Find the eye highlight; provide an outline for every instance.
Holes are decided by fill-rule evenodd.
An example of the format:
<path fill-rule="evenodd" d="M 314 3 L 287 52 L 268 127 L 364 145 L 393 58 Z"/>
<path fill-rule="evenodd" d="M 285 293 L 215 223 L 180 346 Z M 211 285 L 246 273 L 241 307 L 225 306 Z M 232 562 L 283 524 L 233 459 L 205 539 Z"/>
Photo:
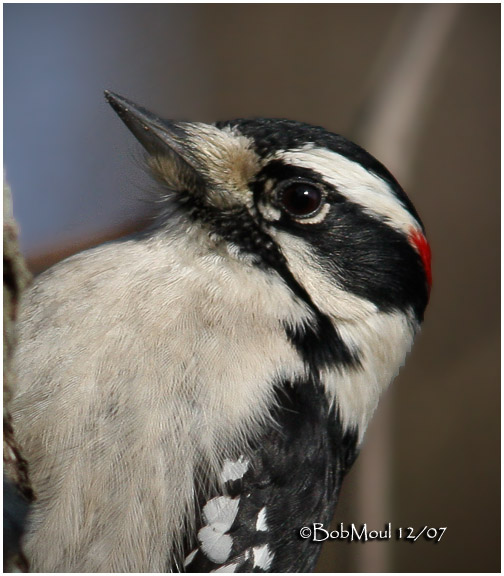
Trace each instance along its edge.
<path fill-rule="evenodd" d="M 288 214 L 296 218 L 305 218 L 313 216 L 318 213 L 324 203 L 324 195 L 322 189 L 316 184 L 302 180 L 290 180 L 281 185 L 277 193 L 277 201 L 279 206 Z"/>

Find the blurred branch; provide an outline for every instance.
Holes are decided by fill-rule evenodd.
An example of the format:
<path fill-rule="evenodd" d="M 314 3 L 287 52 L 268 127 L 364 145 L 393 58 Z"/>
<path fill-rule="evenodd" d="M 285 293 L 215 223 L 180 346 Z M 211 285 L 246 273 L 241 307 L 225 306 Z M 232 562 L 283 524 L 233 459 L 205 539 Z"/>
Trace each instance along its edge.
<path fill-rule="evenodd" d="M 414 165 L 416 144 L 427 112 L 437 67 L 460 8 L 454 4 L 408 5 L 403 8 L 382 53 L 379 57 L 369 83 L 368 96 L 359 115 L 352 135 L 361 145 L 379 158 L 394 174 L 403 185 L 407 185 Z M 368 435 L 360 464 L 360 475 L 357 493 L 357 516 L 364 519 L 373 529 L 384 529 L 383 523 L 390 521 L 391 511 L 388 495 L 392 485 L 391 468 L 391 449 L 392 445 L 391 422 L 392 405 L 390 395 L 384 398 Z M 361 572 L 383 572 L 391 570 L 389 554 L 390 547 L 378 542 L 369 542 L 358 550 L 356 571 Z"/>
<path fill-rule="evenodd" d="M 4 438 L 3 442 L 4 472 L 4 571 L 27 571 L 28 565 L 21 548 L 21 541 L 29 504 L 34 498 L 28 475 L 27 463 L 21 454 L 21 450 L 15 438 L 10 415 L 8 408 L 15 380 L 15 374 L 12 369 L 11 362 L 16 342 L 16 320 L 21 293 L 30 281 L 31 277 L 26 267 L 18 246 L 17 237 L 17 227 L 12 214 L 12 204 L 10 190 L 4 182 L 4 198 L 3 202 L 4 216 L 3 248 L 4 252 L 4 282 L 3 286 L 4 304 L 3 334 L 4 338 L 3 350 L 4 360 L 3 377 L 3 418 Z"/>
<path fill-rule="evenodd" d="M 432 5 L 406 5 L 401 11 L 390 36 L 377 60 L 369 84 L 368 93 L 353 130 L 353 135 L 358 142 L 381 160 L 396 176 L 400 182 L 407 182 L 414 162 L 415 146 L 427 112 L 437 67 L 460 8 L 457 4 L 436 4 Z"/>

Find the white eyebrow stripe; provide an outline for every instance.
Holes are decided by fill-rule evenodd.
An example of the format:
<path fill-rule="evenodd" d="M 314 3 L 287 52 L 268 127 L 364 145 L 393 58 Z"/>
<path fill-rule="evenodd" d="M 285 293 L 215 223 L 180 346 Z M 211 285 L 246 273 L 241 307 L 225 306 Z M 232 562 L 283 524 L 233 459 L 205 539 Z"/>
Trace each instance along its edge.
<path fill-rule="evenodd" d="M 412 229 L 421 231 L 420 225 L 385 181 L 359 164 L 338 153 L 325 148 L 314 147 L 312 143 L 301 148 L 277 152 L 273 157 L 283 161 L 288 164 L 313 170 L 320 174 L 323 179 L 351 202 L 361 206 L 364 211 L 373 217 L 377 217 L 407 236 L 411 234 Z"/>

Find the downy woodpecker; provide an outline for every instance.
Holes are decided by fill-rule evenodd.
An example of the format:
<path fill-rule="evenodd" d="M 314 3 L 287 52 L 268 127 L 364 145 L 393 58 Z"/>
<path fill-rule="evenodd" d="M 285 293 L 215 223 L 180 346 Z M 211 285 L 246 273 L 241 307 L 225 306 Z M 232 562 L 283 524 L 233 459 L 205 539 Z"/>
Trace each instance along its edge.
<path fill-rule="evenodd" d="M 380 162 L 356 145 L 319 127 L 281 119 L 242 119 L 211 124 L 165 121 L 116 94 L 106 91 L 106 99 L 148 152 L 148 164 L 160 186 L 160 214 L 150 230 L 74 255 L 40 275 L 24 299 L 16 364 L 19 385 L 12 407 L 16 433 L 27 457 L 36 498 L 25 548 L 33 571 L 124 572 L 292 572 L 313 570 L 321 547 L 299 537 L 299 529 L 314 522 L 330 523 L 342 480 L 353 462 L 380 395 L 400 369 L 423 317 L 430 289 L 430 251 L 418 213 L 395 179 Z"/>

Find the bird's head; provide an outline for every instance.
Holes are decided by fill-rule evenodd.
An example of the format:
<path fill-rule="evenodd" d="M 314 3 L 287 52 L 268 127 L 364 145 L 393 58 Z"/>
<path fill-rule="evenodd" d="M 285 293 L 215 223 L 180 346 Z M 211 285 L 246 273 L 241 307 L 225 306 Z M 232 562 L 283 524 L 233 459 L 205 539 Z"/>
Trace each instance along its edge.
<path fill-rule="evenodd" d="M 291 337 L 296 347 L 308 349 L 309 364 L 319 369 L 334 362 L 358 369 L 367 353 L 359 339 L 365 331 L 415 331 L 422 320 L 430 289 L 430 253 L 423 226 L 413 205 L 390 172 L 362 148 L 320 127 L 282 119 L 241 119 L 214 124 L 165 121 L 122 97 L 107 91 L 106 99 L 148 152 L 150 165 L 156 177 L 170 192 L 170 199 L 177 204 L 188 220 L 204 230 L 209 241 L 221 243 L 230 257 L 280 276 L 294 295 L 316 311 L 316 325 L 299 330 L 291 329 Z M 371 321 L 362 329 L 362 320 L 376 317 L 405 319 L 408 329 L 394 327 Z M 339 346 L 327 345 L 335 339 L 342 343 L 339 356 L 333 352 Z M 310 345 L 304 337 L 308 333 L 316 338 Z M 401 364 L 405 353 L 396 353 Z M 360 326 L 357 332 L 351 326 Z"/>
<path fill-rule="evenodd" d="M 150 165 L 156 177 L 174 194 L 171 200 L 184 207 L 191 218 L 205 226 L 212 235 L 233 246 L 232 254 L 247 258 L 260 266 L 271 267 L 293 274 L 295 280 L 312 294 L 314 285 L 327 283 L 371 302 L 383 310 L 411 307 L 421 320 L 428 298 L 430 283 L 430 255 L 422 224 L 416 210 L 397 182 L 384 166 L 361 148 L 342 137 L 318 127 L 282 119 L 236 120 L 212 124 L 165 121 L 118 95 L 106 92 L 107 100 L 148 152 Z"/>

